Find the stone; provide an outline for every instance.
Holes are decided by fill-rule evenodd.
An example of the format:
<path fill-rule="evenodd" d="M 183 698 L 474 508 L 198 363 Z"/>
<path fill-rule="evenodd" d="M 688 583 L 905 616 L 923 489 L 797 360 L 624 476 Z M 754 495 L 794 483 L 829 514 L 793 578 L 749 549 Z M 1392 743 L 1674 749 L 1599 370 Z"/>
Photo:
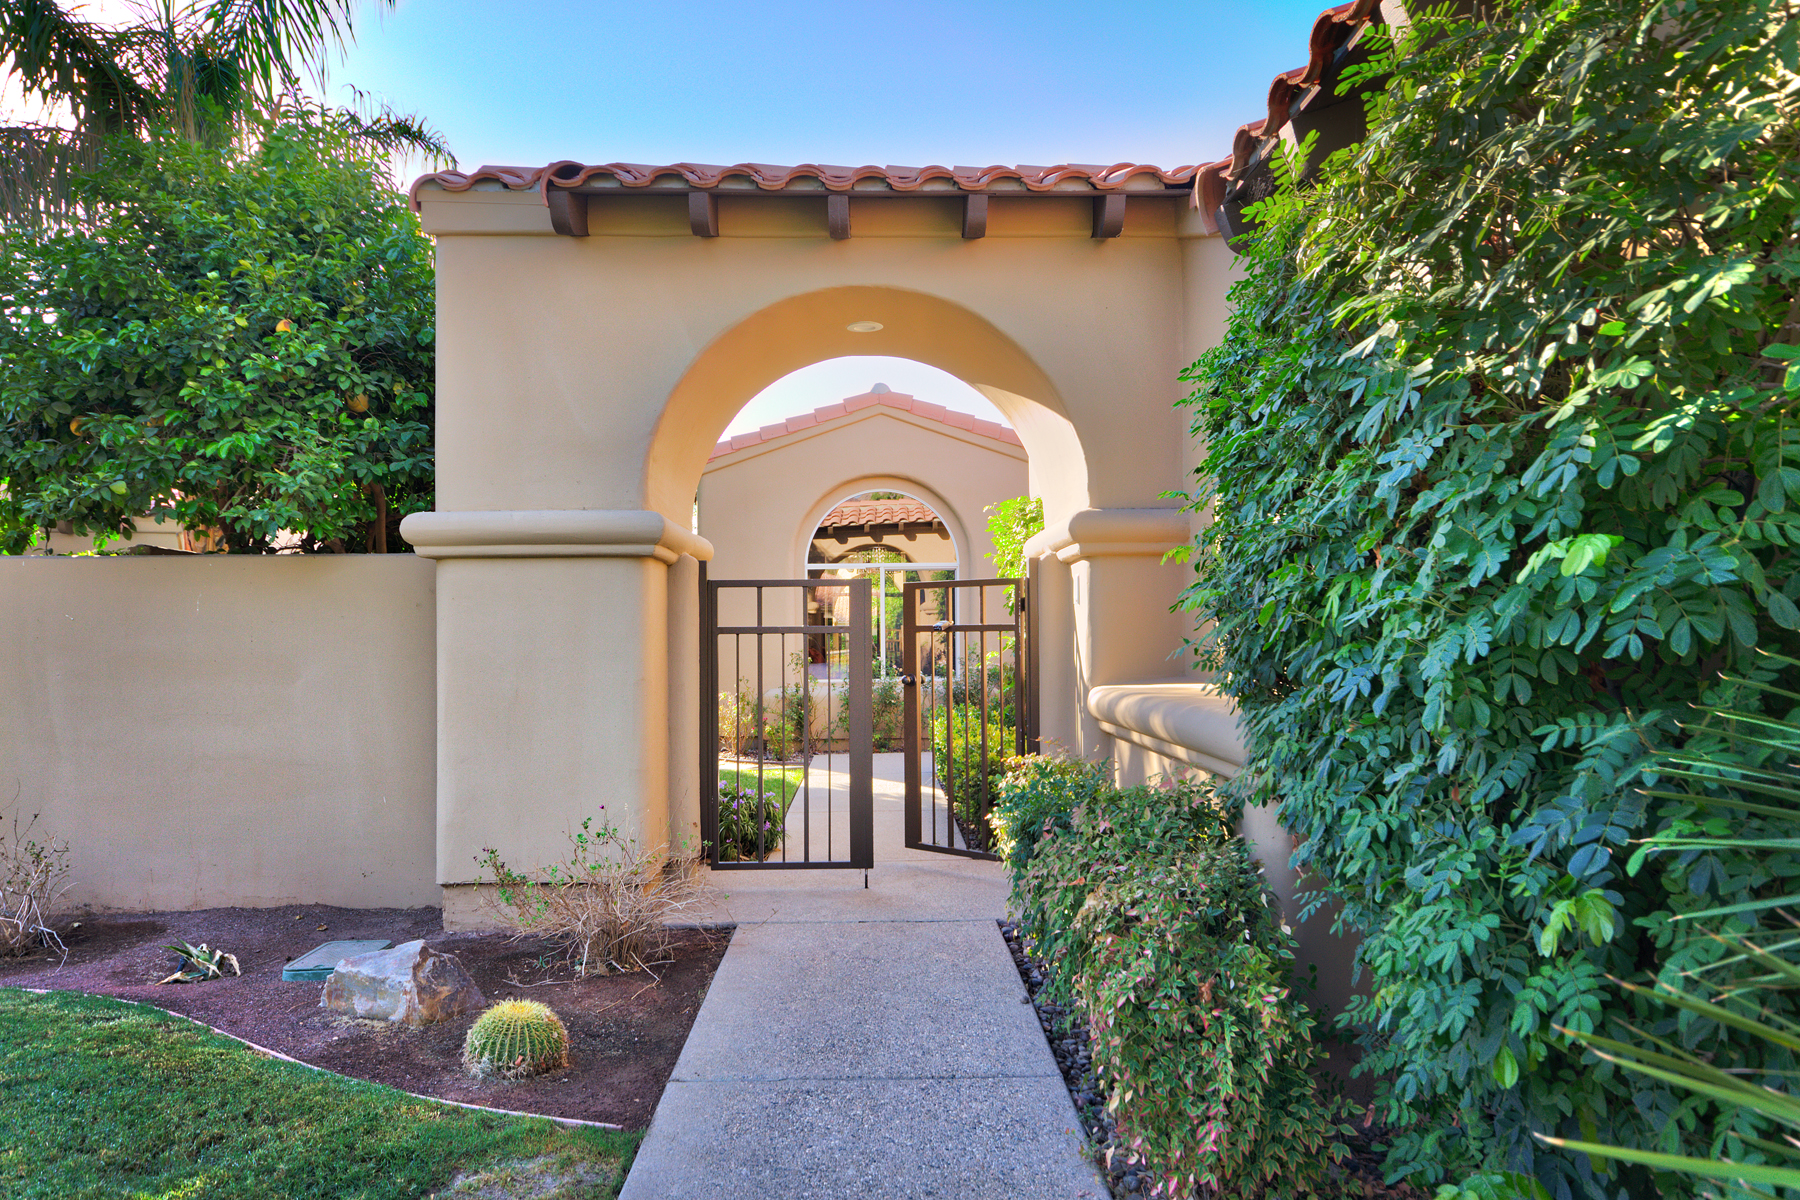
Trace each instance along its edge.
<path fill-rule="evenodd" d="M 468 973 L 454 957 L 428 948 L 421 938 L 392 948 L 340 960 L 324 987 L 320 1006 L 347 1016 L 415 1025 L 434 1023 L 481 1009 L 485 1001 Z"/>

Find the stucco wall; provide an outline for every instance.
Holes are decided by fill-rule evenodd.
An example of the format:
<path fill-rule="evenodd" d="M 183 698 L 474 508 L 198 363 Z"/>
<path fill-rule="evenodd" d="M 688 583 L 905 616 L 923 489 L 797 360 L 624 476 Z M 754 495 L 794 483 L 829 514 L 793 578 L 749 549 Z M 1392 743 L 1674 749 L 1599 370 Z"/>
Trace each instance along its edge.
<path fill-rule="evenodd" d="M 435 905 L 434 565 L 411 555 L 270 557 L 0 558 L 0 807 L 39 817 L 39 829 L 69 840 L 74 883 L 67 905 L 121 909 L 168 909 L 303 902 L 358 906 Z"/>
<path fill-rule="evenodd" d="M 1021 447 L 889 408 L 868 408 L 756 446 L 744 448 L 710 461 L 699 488 L 700 532 L 715 547 L 711 573 L 718 578 L 799 578 L 804 574 L 806 550 L 819 521 L 837 503 L 871 489 L 902 491 L 931 505 L 945 522 L 965 577 L 992 569 L 992 543 L 986 529 L 985 506 L 1027 492 L 1026 453 Z M 932 554 L 914 553 L 915 545 L 896 538 L 892 544 L 916 561 L 934 561 Z"/>

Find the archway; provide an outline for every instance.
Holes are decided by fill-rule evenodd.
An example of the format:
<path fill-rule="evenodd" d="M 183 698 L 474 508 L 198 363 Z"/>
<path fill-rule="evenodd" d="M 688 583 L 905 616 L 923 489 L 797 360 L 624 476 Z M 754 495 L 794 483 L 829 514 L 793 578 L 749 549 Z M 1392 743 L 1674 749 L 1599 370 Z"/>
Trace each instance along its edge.
<path fill-rule="evenodd" d="M 913 359 L 947 371 L 981 392 L 1008 418 L 1028 453 L 1031 493 L 1044 497 L 1047 512 L 1064 517 L 1088 506 L 1088 470 L 1080 439 L 1051 380 L 1023 349 L 983 317 L 960 304 L 929 294 L 894 287 L 832 287 L 782 299 L 737 322 L 697 354 L 668 396 L 646 455 L 646 491 L 651 507 L 668 515 L 684 512 L 723 430 L 751 397 L 781 377 L 825 358 L 874 354 Z"/>
<path fill-rule="evenodd" d="M 582 223 L 555 217 L 530 179 L 420 186 L 417 203 L 438 247 L 438 511 L 410 516 L 406 539 L 437 560 L 439 882 L 461 888 L 481 847 L 498 844 L 511 860 L 550 862 L 565 826 L 604 802 L 645 842 L 687 835 L 698 759 L 695 635 L 699 571 L 715 548 L 693 534 L 693 496 L 722 429 L 748 397 L 786 372 L 830 356 L 898 355 L 943 368 L 982 391 L 1009 419 L 1029 456 L 1026 489 L 1044 500 L 1049 527 L 1029 555 L 1044 571 L 1045 717 L 1061 714 L 1045 734 L 1084 754 L 1111 751 L 1085 714 L 1095 687 L 1166 678 L 1186 632 L 1170 609 L 1183 581 L 1162 554 L 1186 539 L 1187 521 L 1170 498 L 1195 464 L 1177 375 L 1217 336 L 1228 253 L 1167 188 L 1073 177 L 1029 185 L 945 183 L 942 194 L 911 193 L 873 176 L 818 197 L 813 180 L 757 183 L 755 194 L 695 184 L 678 195 L 617 189 Z M 965 201 L 992 218 L 956 221 Z M 811 221 L 814 207 L 852 220 Z M 839 479 L 896 473 L 861 468 Z"/>

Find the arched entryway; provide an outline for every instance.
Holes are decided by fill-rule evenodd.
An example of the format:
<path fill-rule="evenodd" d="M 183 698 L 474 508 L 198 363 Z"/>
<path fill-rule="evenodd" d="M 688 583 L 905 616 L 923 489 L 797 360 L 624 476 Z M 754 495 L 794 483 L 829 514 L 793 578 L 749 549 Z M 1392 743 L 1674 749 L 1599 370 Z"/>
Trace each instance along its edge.
<path fill-rule="evenodd" d="M 1044 500 L 1049 528 L 1032 550 L 1044 573 L 1044 733 L 1078 753 L 1111 753 L 1086 703 L 1094 687 L 1179 673 L 1184 621 L 1170 612 L 1182 574 L 1160 556 L 1188 538 L 1189 522 L 1166 493 L 1184 487 L 1196 456 L 1176 401 L 1181 371 L 1220 329 L 1229 254 L 1174 190 L 1151 175 L 1063 176 L 1041 188 L 981 182 L 981 222 L 968 224 L 960 181 L 942 195 L 902 195 L 894 181 L 860 177 L 848 198 L 809 199 L 784 191 L 734 197 L 696 185 L 674 192 L 603 194 L 607 168 L 582 173 L 579 222 L 561 186 L 509 172 L 423 180 L 415 192 L 426 227 L 439 241 L 438 511 L 408 519 L 407 539 L 438 562 L 439 879 L 453 889 L 474 879 L 475 855 L 491 844 L 516 861 L 550 861 L 566 829 L 601 802 L 642 842 L 680 839 L 694 824 L 697 681 L 693 673 L 697 566 L 715 547 L 693 531 L 693 499 L 722 430 L 748 398 L 785 372 L 837 355 L 891 354 L 938 366 L 983 392 L 1009 419 L 1028 456 L 1028 491 Z"/>

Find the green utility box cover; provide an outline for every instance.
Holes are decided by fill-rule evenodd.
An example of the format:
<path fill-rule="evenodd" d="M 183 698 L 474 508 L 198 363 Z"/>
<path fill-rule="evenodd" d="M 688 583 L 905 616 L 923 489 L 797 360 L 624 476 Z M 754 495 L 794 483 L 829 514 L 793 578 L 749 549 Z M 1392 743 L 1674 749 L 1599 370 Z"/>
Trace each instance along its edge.
<path fill-rule="evenodd" d="M 331 975 L 338 962 L 345 959 L 387 948 L 391 944 L 386 940 L 339 940 L 328 942 L 289 962 L 282 971 L 283 981 L 302 981 L 323 982 Z"/>

